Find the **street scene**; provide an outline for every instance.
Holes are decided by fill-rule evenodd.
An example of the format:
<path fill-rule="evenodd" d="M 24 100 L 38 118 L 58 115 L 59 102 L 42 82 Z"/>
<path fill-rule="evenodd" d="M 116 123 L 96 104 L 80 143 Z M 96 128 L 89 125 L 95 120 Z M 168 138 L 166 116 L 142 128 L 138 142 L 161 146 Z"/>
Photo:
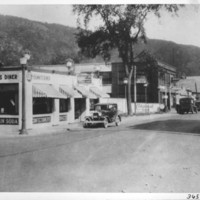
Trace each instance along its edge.
<path fill-rule="evenodd" d="M 1 180 L 0 185 L 1 191 L 42 192 L 119 192 L 130 193 L 135 192 L 154 193 L 161 192 L 168 193 L 172 192 L 181 193 L 198 191 L 200 178 L 199 170 L 199 144 L 200 140 L 199 135 L 200 128 L 199 123 L 200 114 L 179 115 L 172 111 L 166 114 L 158 114 L 147 116 L 141 116 L 129 118 L 125 118 L 119 127 L 111 125 L 105 131 L 103 128 L 83 129 L 80 124 L 74 124 L 68 127 L 68 130 L 60 129 L 60 132 L 56 132 L 49 133 L 44 131 L 43 134 L 25 137 L 1 138 L 0 143 L 0 172 Z"/>
<path fill-rule="evenodd" d="M 57 4 L 51 5 L 47 3 L 43 5 L 38 4 L 30 5 L 0 5 L 0 196 L 4 193 L 78 193 L 101 193 L 126 194 L 149 193 L 189 194 L 188 199 L 199 199 L 200 174 L 200 161 L 199 157 L 200 147 L 200 45 L 199 33 L 200 19 L 200 4 L 65 4 Z"/>

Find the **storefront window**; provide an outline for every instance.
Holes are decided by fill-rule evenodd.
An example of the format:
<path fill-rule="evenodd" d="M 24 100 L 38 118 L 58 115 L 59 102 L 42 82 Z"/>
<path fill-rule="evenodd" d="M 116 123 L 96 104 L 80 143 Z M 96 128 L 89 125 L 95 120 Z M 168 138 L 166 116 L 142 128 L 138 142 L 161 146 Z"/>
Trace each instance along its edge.
<path fill-rule="evenodd" d="M 45 114 L 52 113 L 53 107 L 53 99 L 51 98 L 33 98 L 33 114 Z"/>
<path fill-rule="evenodd" d="M 70 107 L 70 99 L 60 99 L 60 113 L 64 112 L 68 112 Z"/>
<path fill-rule="evenodd" d="M 0 84 L 0 114 L 14 115 L 18 115 L 19 111 L 19 106 L 18 101 L 19 95 L 18 88 L 18 84 Z"/>

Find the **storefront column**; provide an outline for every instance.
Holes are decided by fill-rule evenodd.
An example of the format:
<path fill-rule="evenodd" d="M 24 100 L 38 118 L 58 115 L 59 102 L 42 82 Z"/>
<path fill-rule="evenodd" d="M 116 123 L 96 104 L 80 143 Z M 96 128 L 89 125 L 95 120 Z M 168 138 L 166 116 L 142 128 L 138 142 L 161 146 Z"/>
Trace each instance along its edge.
<path fill-rule="evenodd" d="M 54 127 L 55 126 L 59 124 L 59 99 L 53 99 L 53 118 L 52 121 L 53 119 L 52 123 Z"/>
<path fill-rule="evenodd" d="M 86 98 L 86 105 L 85 116 L 88 116 L 90 112 L 90 99 L 88 98 Z"/>
<path fill-rule="evenodd" d="M 33 125 L 33 104 L 32 89 L 32 83 L 29 81 L 27 81 L 26 84 L 26 107 L 25 105 L 26 111 L 26 125 L 27 129 L 32 129 Z"/>
<path fill-rule="evenodd" d="M 70 98 L 70 106 L 68 114 L 68 122 L 72 123 L 73 121 L 74 123 L 75 117 L 75 99 L 74 98 Z"/>
<path fill-rule="evenodd" d="M 85 105 L 83 105 L 83 109 L 84 108 L 82 113 L 81 111 L 80 121 L 84 121 L 86 115 L 87 116 L 88 116 L 90 112 L 90 99 L 89 98 L 85 98 Z"/>

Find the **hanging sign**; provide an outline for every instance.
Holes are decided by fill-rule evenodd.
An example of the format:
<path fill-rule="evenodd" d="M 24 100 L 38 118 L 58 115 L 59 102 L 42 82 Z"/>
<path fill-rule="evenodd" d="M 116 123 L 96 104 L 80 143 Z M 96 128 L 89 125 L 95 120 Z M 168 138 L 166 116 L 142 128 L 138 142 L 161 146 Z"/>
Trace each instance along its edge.
<path fill-rule="evenodd" d="M 81 84 L 88 84 L 92 83 L 92 78 L 90 74 L 79 74 L 77 78 L 78 79 L 78 83 Z"/>
<path fill-rule="evenodd" d="M 148 82 L 147 81 L 146 76 L 142 75 L 141 76 L 137 76 L 136 83 L 140 83 L 144 84 Z"/>

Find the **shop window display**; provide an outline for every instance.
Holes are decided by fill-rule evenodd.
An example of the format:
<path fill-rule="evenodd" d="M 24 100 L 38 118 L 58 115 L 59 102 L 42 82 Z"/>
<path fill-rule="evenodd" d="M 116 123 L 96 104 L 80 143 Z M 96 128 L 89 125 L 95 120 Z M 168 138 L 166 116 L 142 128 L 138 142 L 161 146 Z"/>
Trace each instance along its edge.
<path fill-rule="evenodd" d="M 19 100 L 18 84 L 1 84 L 0 87 L 0 114 L 3 115 L 18 115 L 19 113 Z"/>
<path fill-rule="evenodd" d="M 53 109 L 53 99 L 49 98 L 33 98 L 33 114 L 47 114 L 52 113 Z"/>
<path fill-rule="evenodd" d="M 60 113 L 67 112 L 69 111 L 70 105 L 70 99 L 60 99 Z"/>

